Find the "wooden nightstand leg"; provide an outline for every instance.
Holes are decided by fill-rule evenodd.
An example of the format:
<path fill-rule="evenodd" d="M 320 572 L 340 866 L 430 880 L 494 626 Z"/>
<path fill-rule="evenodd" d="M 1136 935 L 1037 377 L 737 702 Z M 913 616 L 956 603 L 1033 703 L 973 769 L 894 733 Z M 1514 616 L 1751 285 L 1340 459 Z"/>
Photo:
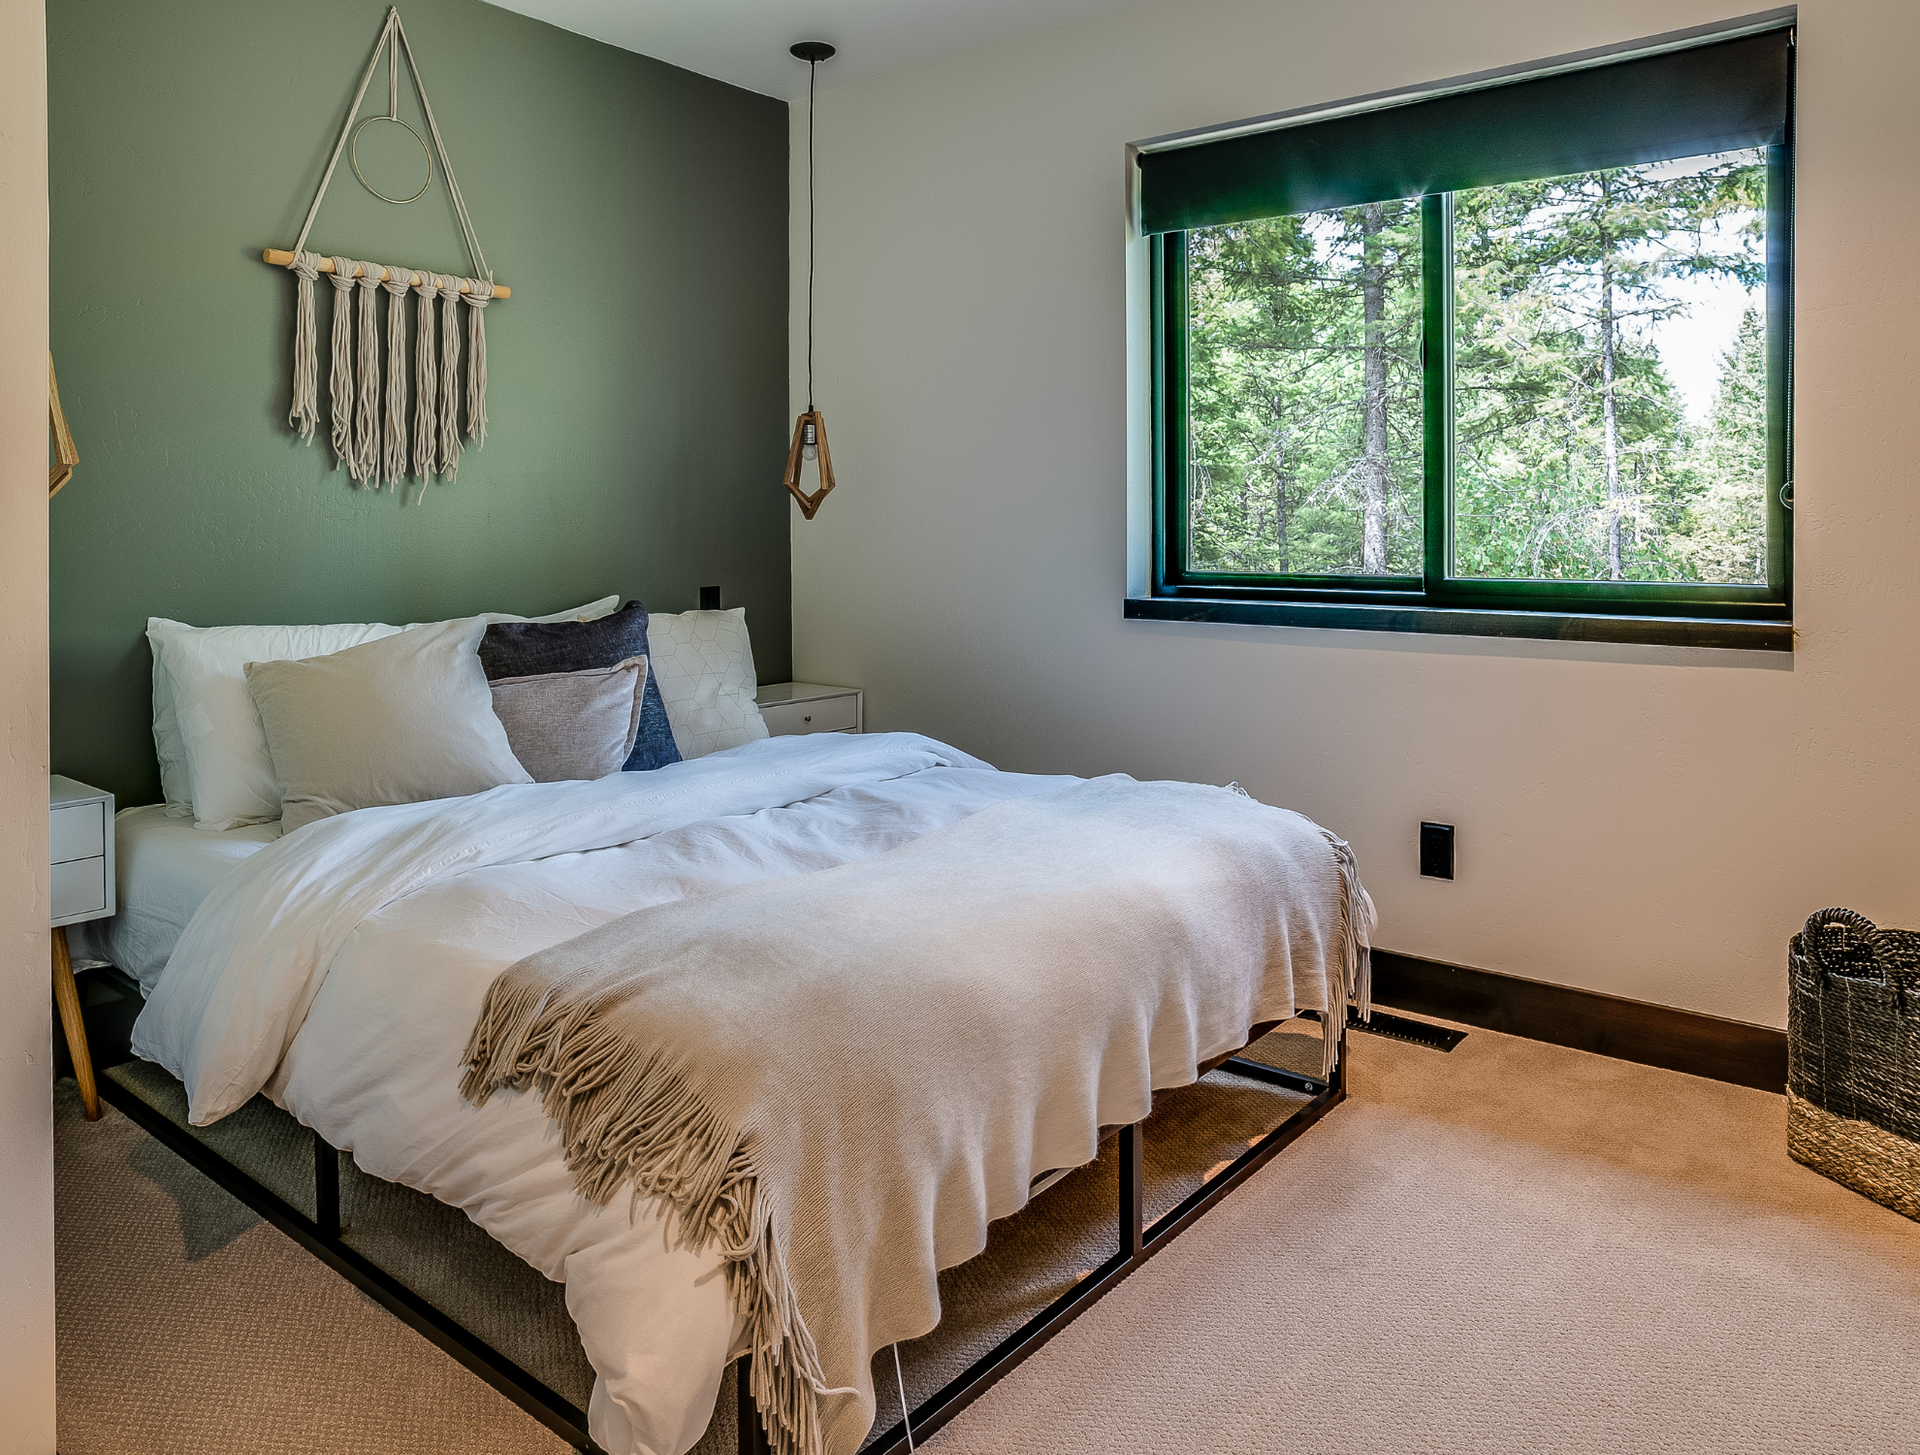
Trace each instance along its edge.
<path fill-rule="evenodd" d="M 61 926 L 53 929 L 52 964 L 53 987 L 71 1058 L 89 1121 L 98 1121 L 101 1113 L 65 928 Z"/>

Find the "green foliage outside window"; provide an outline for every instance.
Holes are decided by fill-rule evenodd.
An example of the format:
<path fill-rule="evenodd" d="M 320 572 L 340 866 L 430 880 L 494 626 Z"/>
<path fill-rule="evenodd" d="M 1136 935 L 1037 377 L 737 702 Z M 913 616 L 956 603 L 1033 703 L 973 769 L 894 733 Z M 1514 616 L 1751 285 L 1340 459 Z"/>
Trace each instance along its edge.
<path fill-rule="evenodd" d="M 1191 565 L 1194 569 L 1273 574 L 1420 574 L 1422 553 L 1421 221 L 1419 203 L 1393 202 L 1195 230 L 1188 237 Z"/>
<path fill-rule="evenodd" d="M 1444 214 L 1413 199 L 1193 229 L 1186 234 L 1186 570 L 1263 577 L 1418 577 L 1428 568 L 1427 521 L 1450 522 L 1449 579 L 1768 585 L 1767 162 L 1758 149 L 1461 191 L 1451 195 L 1451 234 L 1438 252 L 1422 232 Z M 1436 384 L 1424 325 L 1434 283 L 1422 270 L 1438 255 L 1449 276 L 1451 377 L 1438 376 L 1451 408 L 1451 455 L 1437 471 L 1428 426 Z M 1701 350 L 1701 310 L 1714 312 L 1722 341 L 1715 358 Z M 1445 516 L 1428 509 L 1427 491 L 1451 488 Z"/>

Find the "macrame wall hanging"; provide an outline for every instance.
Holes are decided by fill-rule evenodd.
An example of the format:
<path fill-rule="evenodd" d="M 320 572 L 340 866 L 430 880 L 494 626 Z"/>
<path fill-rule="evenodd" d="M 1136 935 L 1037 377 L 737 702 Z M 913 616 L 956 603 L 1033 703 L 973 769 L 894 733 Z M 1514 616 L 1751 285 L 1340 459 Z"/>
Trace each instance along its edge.
<path fill-rule="evenodd" d="M 807 305 L 807 367 L 808 401 L 806 410 L 797 417 L 787 459 L 783 483 L 799 505 L 805 520 L 812 520 L 835 483 L 823 418 L 813 402 L 813 284 L 815 257 L 813 153 L 814 82 L 818 64 L 836 54 L 836 47 L 824 42 L 811 41 L 794 44 L 789 53 L 809 64 L 808 156 L 809 258 Z M 805 462 L 815 462 L 819 484 L 810 494 L 800 487 Z"/>
<path fill-rule="evenodd" d="M 487 436 L 485 310 L 491 301 L 511 296 L 508 287 L 493 282 L 397 9 L 390 8 L 294 248 L 262 250 L 264 262 L 289 269 L 297 278 L 290 424 L 308 444 L 320 423 L 314 283 L 327 274 L 333 290 L 329 392 L 332 449 L 353 480 L 377 488 L 418 475 L 424 484 L 437 473 L 451 482 L 464 449 L 460 424 L 461 308 L 466 310 L 465 438 L 481 447 Z M 435 152 L 472 262 L 473 277 L 458 277 L 304 250 L 338 161 L 351 144 L 352 169 L 372 195 L 399 206 L 415 200 L 431 186 Z M 426 152 L 428 179 L 411 197 L 387 197 L 375 189 L 359 171 L 358 132 L 377 121 L 406 127 L 398 117 L 399 57 L 403 50 L 434 148 Z M 360 122 L 358 113 L 383 52 L 388 58 L 388 112 Z M 409 291 L 416 297 L 413 405 L 409 411 L 406 302 Z M 387 294 L 384 400 L 377 302 L 380 292 Z"/>

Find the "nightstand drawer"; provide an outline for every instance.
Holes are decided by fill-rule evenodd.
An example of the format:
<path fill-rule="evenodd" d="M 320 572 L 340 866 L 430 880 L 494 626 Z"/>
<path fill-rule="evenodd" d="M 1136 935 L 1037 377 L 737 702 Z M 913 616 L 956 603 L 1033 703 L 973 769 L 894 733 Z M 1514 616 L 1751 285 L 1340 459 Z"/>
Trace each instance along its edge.
<path fill-rule="evenodd" d="M 852 731 L 857 725 L 857 701 L 853 694 L 808 701 L 771 704 L 762 707 L 761 712 L 770 734 L 775 736 L 838 731 Z"/>
<path fill-rule="evenodd" d="M 105 813 L 103 803 L 93 802 L 64 807 L 55 807 L 50 812 L 51 861 L 56 864 L 74 860 L 98 858 L 105 854 Z"/>
<path fill-rule="evenodd" d="M 52 920 L 57 923 L 79 916 L 100 914 L 107 906 L 106 860 L 103 856 L 57 863 L 52 866 Z"/>

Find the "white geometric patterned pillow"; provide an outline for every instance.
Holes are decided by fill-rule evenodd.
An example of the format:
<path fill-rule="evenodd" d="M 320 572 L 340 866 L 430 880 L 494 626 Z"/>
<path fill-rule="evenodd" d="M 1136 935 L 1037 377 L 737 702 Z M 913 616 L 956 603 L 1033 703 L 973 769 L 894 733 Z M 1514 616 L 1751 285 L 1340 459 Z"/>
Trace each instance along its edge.
<path fill-rule="evenodd" d="M 755 701 L 757 681 L 743 608 L 727 610 L 651 615 L 648 626 L 649 666 L 659 688 L 675 742 L 683 759 L 691 759 L 770 735 Z"/>

